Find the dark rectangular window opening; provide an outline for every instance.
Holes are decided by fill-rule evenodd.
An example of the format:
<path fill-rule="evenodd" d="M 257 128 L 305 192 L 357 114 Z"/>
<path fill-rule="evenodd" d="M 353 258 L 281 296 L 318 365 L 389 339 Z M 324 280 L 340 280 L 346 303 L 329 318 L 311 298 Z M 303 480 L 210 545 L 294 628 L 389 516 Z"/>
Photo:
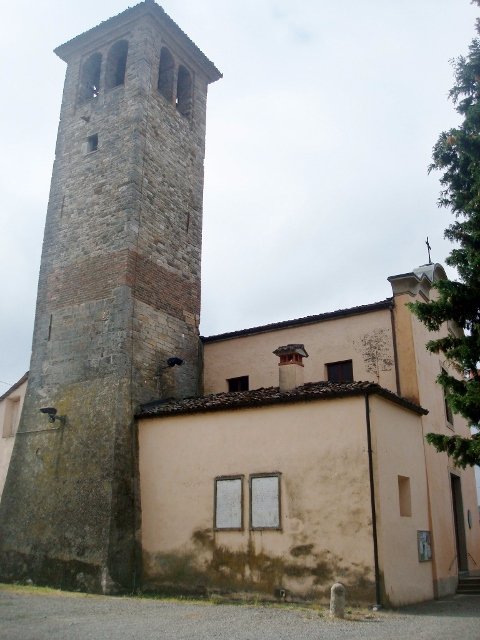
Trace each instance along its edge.
<path fill-rule="evenodd" d="M 277 530 L 281 530 L 281 509 L 280 478 L 281 474 L 278 472 L 255 474 L 250 476 L 250 530 L 262 530 L 266 529 Z"/>
<path fill-rule="evenodd" d="M 452 425 L 453 427 L 453 413 L 451 408 L 446 397 L 444 397 L 445 412 L 447 421 L 451 427 Z"/>
<path fill-rule="evenodd" d="M 453 412 L 448 402 L 448 400 L 445 391 L 442 386 L 444 402 L 445 414 L 446 419 L 450 427 L 453 427 L 453 423 L 454 419 L 453 416 Z M 443 367 L 442 370 L 442 374 L 447 374 L 447 372 Z"/>
<path fill-rule="evenodd" d="M 455 537 L 457 556 L 457 565 L 459 573 L 468 571 L 468 553 L 466 541 L 465 522 L 463 507 L 463 502 L 461 482 L 461 478 L 453 474 L 450 474 L 453 512 Z"/>
<path fill-rule="evenodd" d="M 98 148 L 98 134 L 95 134 L 87 138 L 86 153 L 90 153 L 96 151 Z"/>
<path fill-rule="evenodd" d="M 353 369 L 352 360 L 347 360 L 331 363 L 326 363 L 327 373 L 327 378 L 329 382 L 338 383 L 346 383 L 353 382 Z"/>
<path fill-rule="evenodd" d="M 215 478 L 214 493 L 214 530 L 238 531 L 243 530 L 243 475 L 235 476 L 220 476 Z"/>
<path fill-rule="evenodd" d="M 228 392 L 249 391 L 249 377 L 247 376 L 234 377 L 236 378 L 227 379 L 228 387 Z"/>

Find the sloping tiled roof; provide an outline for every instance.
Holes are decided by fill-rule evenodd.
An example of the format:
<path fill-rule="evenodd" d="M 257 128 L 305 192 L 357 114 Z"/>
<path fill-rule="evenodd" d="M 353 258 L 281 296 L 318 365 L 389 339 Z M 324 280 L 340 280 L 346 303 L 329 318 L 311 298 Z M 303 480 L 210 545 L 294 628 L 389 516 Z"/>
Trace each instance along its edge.
<path fill-rule="evenodd" d="M 281 393 L 278 387 L 263 388 L 240 392 L 228 392 L 178 400 L 152 402 L 141 406 L 137 416 L 142 418 L 236 409 L 284 403 L 302 402 L 316 400 L 325 400 L 350 396 L 367 395 L 379 395 L 418 414 L 425 414 L 429 412 L 419 406 L 372 382 L 357 382 L 345 383 L 318 382 L 314 383 L 308 383 L 293 390 Z"/>
<path fill-rule="evenodd" d="M 350 316 L 372 312 L 385 309 L 390 309 L 392 306 L 392 298 L 388 298 L 382 301 L 340 310 L 283 321 L 235 331 L 204 337 L 202 335 L 201 340 L 205 343 L 212 342 L 254 334 L 278 330 L 290 327 L 311 324 L 337 318 Z"/>
<path fill-rule="evenodd" d="M 7 397 L 15 390 L 23 384 L 28 378 L 28 376 L 29 372 L 27 371 L 22 377 L 7 390 L 4 394 L 0 396 L 0 401 L 1 401 Z"/>
<path fill-rule="evenodd" d="M 149 13 L 159 20 L 170 32 L 182 42 L 184 46 L 202 66 L 211 82 L 215 81 L 221 78 L 222 74 L 197 46 L 175 22 L 167 15 L 163 9 L 152 0 L 144 0 L 143 2 L 128 8 L 124 11 L 106 20 L 89 30 L 73 38 L 67 42 L 57 47 L 54 51 L 60 58 L 67 62 L 72 52 L 78 48 L 84 46 L 86 40 L 99 35 L 107 28 L 113 28 L 121 25 L 144 14 Z"/>

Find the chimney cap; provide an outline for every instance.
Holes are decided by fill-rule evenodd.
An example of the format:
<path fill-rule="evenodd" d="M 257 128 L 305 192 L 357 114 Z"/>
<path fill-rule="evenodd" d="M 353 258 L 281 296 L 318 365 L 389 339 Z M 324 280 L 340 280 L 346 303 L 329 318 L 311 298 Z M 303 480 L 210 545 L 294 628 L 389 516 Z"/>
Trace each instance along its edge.
<path fill-rule="evenodd" d="M 279 347 L 272 353 L 278 357 L 293 354 L 297 354 L 303 357 L 308 357 L 308 354 L 305 349 L 304 344 L 290 344 Z"/>

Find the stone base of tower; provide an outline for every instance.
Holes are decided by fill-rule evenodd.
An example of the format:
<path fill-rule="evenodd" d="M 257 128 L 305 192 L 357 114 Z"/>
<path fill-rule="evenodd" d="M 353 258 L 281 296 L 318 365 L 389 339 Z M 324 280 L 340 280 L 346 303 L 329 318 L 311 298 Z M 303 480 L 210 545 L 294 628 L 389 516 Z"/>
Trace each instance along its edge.
<path fill-rule="evenodd" d="M 113 571 L 121 581 L 116 581 L 112 578 L 108 566 L 92 564 L 74 558 L 68 559 L 51 556 L 48 550 L 39 546 L 28 553 L 5 549 L 0 552 L 0 582 L 7 583 L 23 583 L 49 587 L 69 591 L 78 591 L 108 595 L 131 593 L 137 589 L 137 571 L 132 568 L 132 562 L 128 562 L 128 570 L 127 574 L 118 567 L 113 567 Z"/>
<path fill-rule="evenodd" d="M 58 588 L 103 593 L 127 592 L 135 588 L 135 531 L 137 527 L 136 500 L 135 439 L 128 380 L 120 382 L 113 377 L 65 385 L 55 393 L 52 387 L 47 396 L 60 415 L 65 416 L 65 422 L 50 424 L 38 408 L 45 405 L 40 394 L 45 392 L 38 384 L 34 368 L 28 387 L 21 420 L 0 506 L 0 581 L 26 581 Z"/>
<path fill-rule="evenodd" d="M 0 556 L 0 581 L 5 583 L 20 582 L 73 591 L 82 591 L 94 593 L 115 593 L 120 590 L 109 578 L 108 571 L 104 568 L 76 560 L 66 560 L 49 557 L 47 552 L 37 551 L 27 554 L 23 554 L 16 551 L 4 551 Z"/>

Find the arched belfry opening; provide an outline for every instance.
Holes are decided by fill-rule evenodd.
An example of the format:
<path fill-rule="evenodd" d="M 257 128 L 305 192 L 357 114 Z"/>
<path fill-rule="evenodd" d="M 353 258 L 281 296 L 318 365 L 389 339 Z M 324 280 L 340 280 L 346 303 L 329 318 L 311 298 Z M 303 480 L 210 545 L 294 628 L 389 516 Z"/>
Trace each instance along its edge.
<path fill-rule="evenodd" d="M 181 64 L 178 69 L 176 105 L 178 111 L 185 117 L 190 117 L 192 110 L 192 80 L 190 72 Z"/>
<path fill-rule="evenodd" d="M 87 102 L 87 101 L 98 97 L 100 86 L 100 76 L 102 60 L 102 55 L 99 53 L 94 53 L 87 58 L 83 64 L 81 74 L 79 94 L 79 102 Z"/>
<path fill-rule="evenodd" d="M 162 47 L 160 55 L 160 60 L 158 80 L 158 91 L 171 103 L 173 99 L 174 73 L 174 60 L 172 55 L 167 47 Z"/>
<path fill-rule="evenodd" d="M 124 84 L 128 51 L 128 42 L 125 40 L 119 40 L 110 47 L 107 57 L 105 84 L 106 88 L 113 88 Z"/>

